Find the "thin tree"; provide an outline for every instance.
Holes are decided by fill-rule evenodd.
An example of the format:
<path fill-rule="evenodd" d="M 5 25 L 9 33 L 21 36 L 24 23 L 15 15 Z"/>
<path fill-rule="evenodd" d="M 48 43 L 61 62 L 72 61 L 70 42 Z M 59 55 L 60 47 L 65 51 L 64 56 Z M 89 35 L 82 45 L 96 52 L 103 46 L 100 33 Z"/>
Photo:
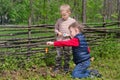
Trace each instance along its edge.
<path fill-rule="evenodd" d="M 43 5 L 45 17 L 44 15 L 44 25 L 46 22 L 46 13 L 47 15 L 46 6 L 46 0 L 44 0 L 44 5 Z"/>
<path fill-rule="evenodd" d="M 103 27 L 105 27 L 105 22 L 107 18 L 107 14 L 106 9 L 107 5 L 106 7 L 107 3 L 107 0 L 104 0 L 103 5 Z"/>
<path fill-rule="evenodd" d="M 86 23 L 86 6 L 87 0 L 82 0 L 82 22 L 85 23 Z"/>
<path fill-rule="evenodd" d="M 113 10 L 113 5 L 112 0 L 106 0 L 108 1 L 108 5 L 107 3 L 108 7 L 107 5 L 108 11 L 107 10 L 108 18 L 109 19 L 111 19 L 111 17 Z"/>
<path fill-rule="evenodd" d="M 118 22 L 118 27 L 120 27 L 120 0 L 117 0 L 118 5 L 117 3 L 118 16 L 118 18 L 119 24 Z"/>

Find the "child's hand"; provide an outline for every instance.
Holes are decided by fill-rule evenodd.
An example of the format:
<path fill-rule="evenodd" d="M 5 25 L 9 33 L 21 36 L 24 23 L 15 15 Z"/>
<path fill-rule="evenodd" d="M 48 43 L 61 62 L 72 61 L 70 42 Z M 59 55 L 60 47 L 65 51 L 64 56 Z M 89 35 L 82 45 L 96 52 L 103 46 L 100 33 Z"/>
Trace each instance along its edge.
<path fill-rule="evenodd" d="M 60 32 L 58 32 L 58 36 L 62 36 L 63 34 Z"/>
<path fill-rule="evenodd" d="M 45 43 L 48 45 L 54 45 L 54 42 L 49 41 Z"/>
<path fill-rule="evenodd" d="M 65 33 L 64 32 L 63 36 L 66 37 L 71 36 L 69 34 Z"/>

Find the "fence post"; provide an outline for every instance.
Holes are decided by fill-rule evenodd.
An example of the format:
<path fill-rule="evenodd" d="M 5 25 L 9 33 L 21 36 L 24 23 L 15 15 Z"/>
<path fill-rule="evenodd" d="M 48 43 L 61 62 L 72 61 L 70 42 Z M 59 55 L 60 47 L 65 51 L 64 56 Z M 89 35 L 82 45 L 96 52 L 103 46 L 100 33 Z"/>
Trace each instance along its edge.
<path fill-rule="evenodd" d="M 28 21 L 28 55 L 26 56 L 29 56 L 31 52 L 31 45 L 30 47 L 31 41 L 31 23 L 32 11 L 32 0 L 30 0 L 30 13 Z"/>

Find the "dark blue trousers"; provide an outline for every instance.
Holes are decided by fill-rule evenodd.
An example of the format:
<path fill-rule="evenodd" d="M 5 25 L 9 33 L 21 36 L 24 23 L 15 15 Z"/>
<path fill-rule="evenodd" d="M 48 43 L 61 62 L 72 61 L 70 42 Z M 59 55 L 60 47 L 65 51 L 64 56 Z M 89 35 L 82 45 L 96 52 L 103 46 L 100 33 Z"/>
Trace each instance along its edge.
<path fill-rule="evenodd" d="M 90 60 L 86 60 L 88 61 L 85 61 L 76 65 L 72 73 L 72 77 L 75 78 L 84 78 L 89 76 L 90 74 L 90 70 L 88 70 L 88 68 L 90 65 Z"/>

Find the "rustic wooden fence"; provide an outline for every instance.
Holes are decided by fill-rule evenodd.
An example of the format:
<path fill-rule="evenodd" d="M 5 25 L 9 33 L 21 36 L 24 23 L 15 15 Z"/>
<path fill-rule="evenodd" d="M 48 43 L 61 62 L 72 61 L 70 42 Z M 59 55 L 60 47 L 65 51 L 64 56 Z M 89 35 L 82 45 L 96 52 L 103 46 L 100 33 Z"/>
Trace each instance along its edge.
<path fill-rule="evenodd" d="M 30 27 L 26 26 L 10 25 L 1 25 L 0 28 L 0 55 L 14 55 L 12 54 L 17 55 L 29 55 L 35 53 L 45 53 L 45 48 L 49 47 L 46 45 L 46 41 L 51 41 L 55 40 L 54 27 L 53 25 L 37 25 L 39 26 L 34 25 Z M 102 42 L 105 37 L 110 34 L 114 34 L 113 33 L 117 36 L 113 36 L 118 39 L 119 42 L 120 40 L 119 41 L 120 35 L 120 28 L 118 27 L 110 28 L 102 27 L 100 27 L 104 25 L 105 26 L 112 25 L 116 25 L 118 24 L 108 23 L 104 23 L 103 25 L 103 23 L 98 27 L 86 27 L 84 31 L 84 33 L 90 46 L 93 47 L 97 45 L 101 42 Z M 55 52 L 55 48 L 54 47 L 50 47 L 49 51 Z"/>

